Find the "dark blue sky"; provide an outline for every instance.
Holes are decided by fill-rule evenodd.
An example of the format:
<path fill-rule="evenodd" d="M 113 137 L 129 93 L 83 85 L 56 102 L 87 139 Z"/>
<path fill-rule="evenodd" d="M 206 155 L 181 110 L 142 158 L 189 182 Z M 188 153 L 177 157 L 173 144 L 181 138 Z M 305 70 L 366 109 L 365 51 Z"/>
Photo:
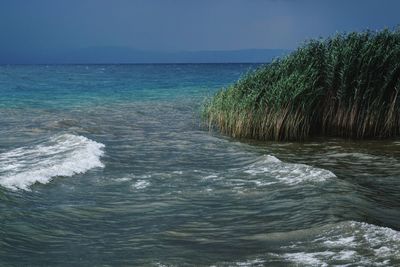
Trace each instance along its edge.
<path fill-rule="evenodd" d="M 292 49 L 305 39 L 331 35 L 338 31 L 352 31 L 352 30 L 392 28 L 400 23 L 400 1 L 396 0 L 199 0 L 38 0 L 31 1 L 23 0 L 0 0 L 0 55 L 16 53 L 20 55 L 43 54 L 51 54 L 93 47 L 123 47 L 132 49 L 162 51 L 225 50 L 252 49 Z"/>

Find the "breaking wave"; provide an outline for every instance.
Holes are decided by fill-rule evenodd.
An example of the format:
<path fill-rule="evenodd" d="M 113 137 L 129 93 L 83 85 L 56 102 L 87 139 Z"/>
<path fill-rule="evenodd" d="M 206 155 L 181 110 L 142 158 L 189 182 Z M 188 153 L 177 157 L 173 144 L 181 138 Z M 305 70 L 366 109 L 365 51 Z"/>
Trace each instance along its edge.
<path fill-rule="evenodd" d="M 362 222 L 349 221 L 340 223 L 328 230 L 323 231 L 309 241 L 301 241 L 295 243 L 286 249 L 295 251 L 282 254 L 282 258 L 300 265 L 313 266 L 328 266 L 335 263 L 340 265 L 347 264 L 353 264 L 357 266 L 392 266 L 400 262 L 400 233 L 390 228 L 378 226 Z"/>
<path fill-rule="evenodd" d="M 290 185 L 294 185 L 305 182 L 322 182 L 332 178 L 337 177 L 332 172 L 324 169 L 317 168 L 307 165 L 303 164 L 287 163 L 281 161 L 277 158 L 273 156 L 268 155 L 264 155 L 258 159 L 255 163 L 251 164 L 245 168 L 244 172 L 251 175 L 266 174 L 271 177 L 272 177 L 277 181 Z"/>
<path fill-rule="evenodd" d="M 71 176 L 76 174 L 83 173 L 95 167 L 104 167 L 100 159 L 103 154 L 104 144 L 96 142 L 85 137 L 69 134 L 61 134 L 53 137 L 46 141 L 33 146 L 22 147 L 0 154 L 0 185 L 13 190 L 21 189 L 28 190 L 30 186 L 36 183 L 46 184 L 53 178 L 59 176 Z"/>

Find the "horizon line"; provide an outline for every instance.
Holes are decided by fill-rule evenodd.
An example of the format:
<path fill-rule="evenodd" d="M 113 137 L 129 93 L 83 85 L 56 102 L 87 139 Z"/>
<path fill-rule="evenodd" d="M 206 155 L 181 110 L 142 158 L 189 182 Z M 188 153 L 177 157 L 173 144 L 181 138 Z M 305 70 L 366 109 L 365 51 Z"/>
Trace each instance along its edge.
<path fill-rule="evenodd" d="M 84 66 L 91 65 L 95 66 L 96 65 L 208 65 L 206 64 L 213 65 L 217 65 L 240 64 L 246 64 L 251 65 L 249 64 L 259 65 L 271 63 L 271 61 L 266 61 L 264 62 L 149 62 L 121 63 L 8 63 L 0 63 L 0 66 L 57 66 L 80 65 Z"/>

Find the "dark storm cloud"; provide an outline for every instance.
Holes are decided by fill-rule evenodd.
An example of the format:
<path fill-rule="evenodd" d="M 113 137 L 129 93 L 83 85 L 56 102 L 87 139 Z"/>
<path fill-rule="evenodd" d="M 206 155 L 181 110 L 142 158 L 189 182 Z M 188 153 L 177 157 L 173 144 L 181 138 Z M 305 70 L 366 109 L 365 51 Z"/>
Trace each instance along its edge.
<path fill-rule="evenodd" d="M 400 8 L 400 1 L 390 0 L 367 0 L 363 1 L 353 0 L 205 0 L 198 1 L 190 0 L 38 0 L 34 1 L 12 0 L 0 0 L 0 30 L 1 36 L 0 47 L 2 51 L 19 51 L 19 54 L 48 53 L 91 47 L 117 46 L 145 50 L 224 50 L 258 48 L 277 48 L 292 49 L 305 39 L 329 35 L 337 31 L 361 30 L 366 28 L 377 29 L 396 26 L 399 22 L 397 13 Z"/>

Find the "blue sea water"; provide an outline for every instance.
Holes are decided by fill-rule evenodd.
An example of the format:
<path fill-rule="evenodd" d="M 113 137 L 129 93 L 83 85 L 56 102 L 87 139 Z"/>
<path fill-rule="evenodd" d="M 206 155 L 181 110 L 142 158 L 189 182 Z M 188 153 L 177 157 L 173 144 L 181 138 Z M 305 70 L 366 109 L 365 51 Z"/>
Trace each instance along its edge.
<path fill-rule="evenodd" d="M 325 266 L 333 265 L 350 266 L 395 266 L 400 264 L 400 157 L 398 140 L 353 142 L 339 139 L 322 139 L 299 143 L 254 142 L 247 140 L 234 140 L 209 131 L 201 123 L 200 114 L 202 102 L 221 88 L 233 83 L 257 65 L 241 64 L 167 64 L 163 65 L 130 65 L 0 66 L 0 266 L 94 265 L 129 266 Z"/>

